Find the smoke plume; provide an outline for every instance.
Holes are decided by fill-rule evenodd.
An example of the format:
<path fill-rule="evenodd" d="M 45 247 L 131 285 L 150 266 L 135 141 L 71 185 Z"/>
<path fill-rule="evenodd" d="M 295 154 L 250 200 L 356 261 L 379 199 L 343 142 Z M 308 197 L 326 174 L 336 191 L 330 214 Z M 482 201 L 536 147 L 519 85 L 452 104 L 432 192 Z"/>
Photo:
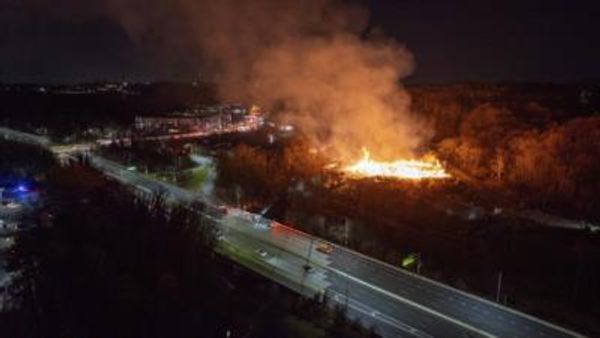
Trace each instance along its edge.
<path fill-rule="evenodd" d="M 377 157 L 409 156 L 421 143 L 426 134 L 423 127 L 410 112 L 410 99 L 399 80 L 413 72 L 413 60 L 411 54 L 399 44 L 389 39 L 365 37 L 368 20 L 366 10 L 347 1 L 325 0 L 208 0 L 204 1 L 182 0 L 167 1 L 107 0 L 110 11 L 118 18 L 130 35 L 142 42 L 148 39 L 167 39 L 173 44 L 194 44 L 199 46 L 203 63 L 207 65 L 205 74 L 216 80 L 222 100 L 257 103 L 268 110 L 283 112 L 284 118 L 298 125 L 318 145 L 328 145 L 342 158 L 351 159 L 357 157 L 362 147 L 366 147 Z"/>

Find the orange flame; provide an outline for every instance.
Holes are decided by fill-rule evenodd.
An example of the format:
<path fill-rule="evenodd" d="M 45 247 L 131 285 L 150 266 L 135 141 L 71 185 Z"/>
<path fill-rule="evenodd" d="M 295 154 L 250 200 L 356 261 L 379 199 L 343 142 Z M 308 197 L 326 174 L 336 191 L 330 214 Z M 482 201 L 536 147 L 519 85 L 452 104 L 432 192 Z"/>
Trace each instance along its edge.
<path fill-rule="evenodd" d="M 393 178 L 417 180 L 422 179 L 438 179 L 450 177 L 437 159 L 433 157 L 425 157 L 419 160 L 414 159 L 408 160 L 398 160 L 391 162 L 381 162 L 371 159 L 369 151 L 363 147 L 363 158 L 355 163 L 345 167 L 342 170 L 352 176 L 361 177 L 389 177 Z"/>

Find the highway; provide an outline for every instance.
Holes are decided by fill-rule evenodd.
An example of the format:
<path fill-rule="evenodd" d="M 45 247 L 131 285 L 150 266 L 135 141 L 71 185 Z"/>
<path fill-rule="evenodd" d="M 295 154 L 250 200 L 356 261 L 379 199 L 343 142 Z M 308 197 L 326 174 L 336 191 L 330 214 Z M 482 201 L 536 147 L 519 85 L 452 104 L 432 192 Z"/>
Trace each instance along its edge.
<path fill-rule="evenodd" d="M 317 244 L 326 242 L 276 222 L 256 221 L 260 216 L 229 207 L 227 214 L 217 218 L 213 217 L 223 234 L 221 239 L 232 251 L 224 252 L 241 263 L 287 287 L 307 295 L 326 292 L 336 302 L 348 306 L 349 315 L 358 318 L 367 325 L 373 325 L 386 337 L 583 337 L 578 334 L 477 297 L 410 273 L 340 246 L 332 245 L 335 249 L 328 255 L 316 250 Z M 202 197 L 184 189 L 150 179 L 110 161 L 91 155 L 91 162 L 99 169 L 125 183 L 147 191 L 162 191 L 168 193 L 172 200 L 188 203 Z M 304 268 L 308 263 L 312 271 L 306 272 Z M 263 251 L 266 256 L 260 256 L 259 251 Z"/>
<path fill-rule="evenodd" d="M 340 246 L 329 243 L 334 249 L 329 255 L 316 250 L 319 244 L 328 242 L 279 223 L 262 219 L 257 215 L 229 207 L 225 213 L 213 212 L 219 208 L 212 206 L 204 216 L 213 220 L 221 231 L 219 251 L 233 260 L 280 284 L 304 295 L 327 294 L 333 302 L 346 306 L 350 317 L 359 319 L 364 325 L 376 327 L 378 332 L 385 337 L 458 337 L 584 337 L 577 333 L 550 323 L 400 269 Z M 90 163 L 107 175 L 144 193 L 160 191 L 167 194 L 169 203 L 200 201 L 210 204 L 205 197 L 175 186 L 152 179 L 118 164 L 91 154 Z M 307 272 L 307 265 L 311 267 Z"/>

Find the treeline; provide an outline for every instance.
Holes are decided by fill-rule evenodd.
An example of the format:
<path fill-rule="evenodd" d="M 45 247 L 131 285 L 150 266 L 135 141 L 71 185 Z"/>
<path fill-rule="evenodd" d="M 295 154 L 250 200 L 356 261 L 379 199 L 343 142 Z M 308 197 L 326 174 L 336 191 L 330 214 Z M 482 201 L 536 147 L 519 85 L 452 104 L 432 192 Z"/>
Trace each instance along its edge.
<path fill-rule="evenodd" d="M 310 145 L 305 139 L 297 138 L 291 141 L 282 143 L 281 147 L 273 149 L 265 149 L 258 146 L 252 146 L 242 143 L 238 144 L 228 151 L 220 153 L 217 163 L 218 177 L 218 185 L 226 189 L 236 189 L 240 193 L 245 194 L 242 198 L 249 202 L 253 202 L 259 205 L 270 204 L 285 196 L 290 191 L 308 191 L 309 186 L 317 187 L 321 185 L 326 175 L 324 168 L 328 160 L 318 155 L 310 152 Z"/>
<path fill-rule="evenodd" d="M 532 206 L 544 208 L 564 215 L 600 221 L 600 201 L 592 197 L 600 190 L 600 125 L 600 115 L 573 118 L 560 123 L 550 123 L 537 127 L 507 108 L 503 108 L 490 104 L 483 104 L 474 109 L 461 120 L 458 135 L 443 139 L 436 146 L 440 157 L 472 176 L 483 181 L 497 185 L 501 189 L 509 188 L 514 191 Z"/>
<path fill-rule="evenodd" d="M 152 172 L 169 172 L 177 170 L 187 169 L 194 166 L 194 163 L 190 160 L 189 156 L 191 149 L 181 142 L 173 141 L 161 142 L 143 141 L 139 142 L 134 140 L 130 145 L 124 145 L 117 142 L 113 143 L 109 146 L 101 147 L 98 150 L 101 156 L 111 159 L 128 166 L 136 166 L 138 170 Z"/>
<path fill-rule="evenodd" d="M 161 113 L 184 108 L 197 104 L 211 104 L 216 102 L 214 88 L 211 84 L 199 84 L 195 87 L 190 84 L 170 83 L 156 83 L 147 85 L 138 84 L 129 86 L 127 93 L 113 92 L 95 92 L 72 94 L 67 92 L 78 88 L 48 88 L 48 92 L 39 92 L 39 86 L 22 86 L 14 85 L 14 90 L 0 91 L 0 124 L 27 131 L 33 131 L 39 128 L 46 128 L 50 136 L 60 141 L 65 137 L 73 135 L 79 135 L 87 128 L 117 128 L 130 126 L 133 122 L 136 115 L 152 113 Z"/>
<path fill-rule="evenodd" d="M 51 152 L 38 146 L 7 140 L 0 140 L 0 184 L 14 182 L 14 180 L 31 178 L 42 175 L 51 167 L 55 164 L 55 160 Z"/>
<path fill-rule="evenodd" d="M 412 97 L 412 110 L 428 122 L 434 132 L 430 146 L 439 151 L 439 156 L 451 166 L 484 183 L 496 185 L 501 193 L 510 190 L 518 199 L 532 207 L 545 209 L 566 216 L 596 221 L 600 220 L 599 203 L 591 197 L 600 187 L 597 177 L 600 149 L 598 132 L 600 108 L 600 85 L 510 84 L 458 84 L 454 85 L 425 85 L 408 87 Z"/>
<path fill-rule="evenodd" d="M 213 225 L 188 208 L 167 208 L 159 195 L 149 199 L 137 198 L 126 189 L 82 164 L 65 168 L 58 168 L 48 173 L 48 195 L 52 203 L 41 213 L 46 215 L 40 226 L 20 235 L 11 256 L 10 269 L 20 272 L 11 289 L 14 311 L 0 314 L 0 326 L 8 337 L 224 337 L 230 333 L 232 337 L 376 337 L 375 332 L 363 329 L 359 322 L 348 321 L 342 308 L 331 310 L 324 299 L 304 299 L 292 294 L 257 276 L 228 262 L 215 254 L 216 237 Z"/>
<path fill-rule="evenodd" d="M 537 84 L 489 84 L 424 85 L 418 86 L 411 86 L 407 88 L 411 95 L 411 109 L 429 121 L 435 130 L 434 142 L 449 137 L 455 137 L 460 130 L 461 121 L 472 111 L 477 107 L 484 104 L 490 104 L 511 110 L 521 119 L 537 126 L 542 126 L 549 123 L 560 122 L 576 117 L 589 115 L 594 112 L 600 111 L 600 86 Z"/>

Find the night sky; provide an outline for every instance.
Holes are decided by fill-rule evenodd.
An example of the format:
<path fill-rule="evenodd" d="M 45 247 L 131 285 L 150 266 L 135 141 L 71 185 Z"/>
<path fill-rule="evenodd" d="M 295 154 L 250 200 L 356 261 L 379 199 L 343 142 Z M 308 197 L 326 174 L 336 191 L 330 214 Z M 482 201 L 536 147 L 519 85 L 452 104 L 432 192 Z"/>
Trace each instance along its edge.
<path fill-rule="evenodd" d="M 445 83 L 471 81 L 586 82 L 600 82 L 600 7 L 592 1 L 434 1 L 412 0 L 372 0 L 367 2 L 371 12 L 370 27 L 380 29 L 388 36 L 394 37 L 408 48 L 415 56 L 417 67 L 409 81 L 415 83 Z M 137 40 L 130 37 L 117 21 L 92 5 L 80 7 L 89 0 L 0 0 L 0 82 L 82 82 L 100 80 L 192 80 L 202 68 L 199 52 L 191 46 L 172 48 L 165 41 Z M 74 3 L 79 3 L 78 8 L 69 8 Z"/>

